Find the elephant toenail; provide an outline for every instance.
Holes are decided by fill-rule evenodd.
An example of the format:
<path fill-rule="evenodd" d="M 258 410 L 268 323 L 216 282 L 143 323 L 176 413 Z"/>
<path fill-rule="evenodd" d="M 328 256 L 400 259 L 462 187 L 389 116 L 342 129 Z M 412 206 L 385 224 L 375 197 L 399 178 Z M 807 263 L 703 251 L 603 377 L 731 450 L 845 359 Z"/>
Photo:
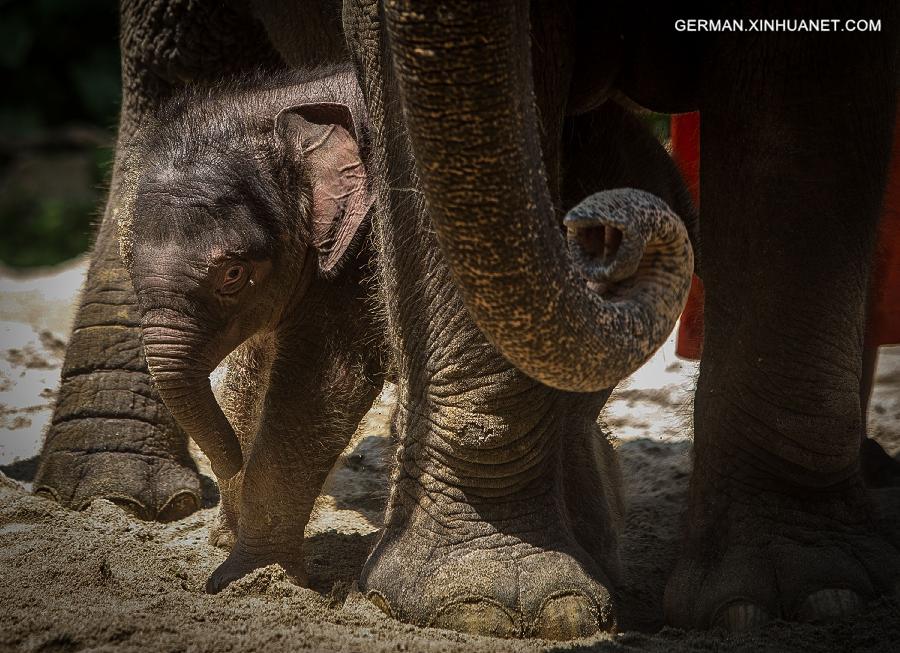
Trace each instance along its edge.
<path fill-rule="evenodd" d="M 862 611 L 865 604 L 860 595 L 850 589 L 824 589 L 809 595 L 797 611 L 796 617 L 798 621 L 813 623 L 832 621 L 856 614 Z"/>
<path fill-rule="evenodd" d="M 599 630 L 613 631 L 616 623 L 611 614 L 604 619 L 600 614 L 595 602 L 580 594 L 565 594 L 555 596 L 545 600 L 533 625 L 531 636 L 549 640 L 570 640 L 591 635 Z"/>
<path fill-rule="evenodd" d="M 712 627 L 723 629 L 730 632 L 737 633 L 746 632 L 760 627 L 772 621 L 773 617 L 766 610 L 756 603 L 739 600 L 730 603 L 719 609 L 712 622 Z"/>
<path fill-rule="evenodd" d="M 460 632 L 504 638 L 515 638 L 520 636 L 520 630 L 513 615 L 501 605 L 489 599 L 477 597 L 473 597 L 462 600 L 458 600 L 448 604 L 439 609 L 427 625 L 452 630 Z"/>
<path fill-rule="evenodd" d="M 366 594 L 367 599 L 387 616 L 393 618 L 393 614 L 389 604 L 382 594 L 376 591 L 371 591 Z"/>
<path fill-rule="evenodd" d="M 125 497 L 110 497 L 107 499 L 127 514 L 142 521 L 152 521 L 152 517 L 150 509 L 146 506 L 133 499 Z M 85 510 L 92 504 L 95 499 L 91 499 L 84 502 L 78 509 Z"/>
<path fill-rule="evenodd" d="M 160 510 L 157 515 L 157 521 L 166 522 L 176 521 L 188 516 L 200 508 L 200 503 L 197 496 L 193 493 L 189 492 L 180 492 L 170 498 Z"/>
<path fill-rule="evenodd" d="M 54 489 L 47 487 L 41 487 L 34 490 L 35 496 L 48 500 L 52 500 L 60 503 L 61 501 L 59 494 Z"/>

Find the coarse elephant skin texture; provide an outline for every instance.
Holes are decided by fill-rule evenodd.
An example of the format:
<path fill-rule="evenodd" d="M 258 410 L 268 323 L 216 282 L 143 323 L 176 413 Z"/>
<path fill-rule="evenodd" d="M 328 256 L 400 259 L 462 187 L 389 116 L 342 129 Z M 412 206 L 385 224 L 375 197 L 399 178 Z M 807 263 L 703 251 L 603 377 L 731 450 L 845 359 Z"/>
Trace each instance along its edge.
<path fill-rule="evenodd" d="M 586 213 L 602 230 L 579 220 L 566 251 L 558 218 L 587 194 L 631 187 L 659 194 L 644 175 L 632 182 L 622 170 L 592 187 L 568 179 L 586 169 L 565 163 L 570 126 L 615 103 L 702 113 L 702 213 L 698 223 L 685 216 L 706 288 L 706 331 L 694 410 L 694 463 L 682 554 L 666 590 L 666 615 L 673 626 L 743 631 L 777 618 L 814 622 L 850 616 L 876 597 L 896 595 L 900 578 L 897 506 L 866 489 L 860 471 L 860 387 L 866 294 L 896 104 L 898 9 L 877 1 L 838 12 L 842 19 L 873 15 L 883 22 L 879 33 L 680 34 L 671 28 L 678 14 L 594 3 L 355 0 L 345 5 L 345 30 L 369 106 L 381 224 L 376 225 L 391 346 L 398 356 L 400 407 L 393 426 L 403 449 L 384 534 L 363 573 L 363 586 L 377 604 L 401 619 L 493 634 L 569 637 L 613 625 L 615 581 L 608 565 L 587 565 L 571 541 L 587 546 L 565 521 L 571 506 L 559 480 L 573 478 L 579 431 L 566 422 L 583 408 L 556 413 L 564 391 L 577 390 L 584 406 L 604 399 L 602 390 L 633 368 L 629 345 L 642 352 L 656 344 L 649 336 L 660 306 L 648 301 L 624 333 L 601 317 L 615 300 L 616 255 L 626 269 L 637 259 L 626 228 L 611 228 L 603 211 Z M 784 16 L 775 3 L 733 2 L 727 15 Z M 538 605 L 557 595 L 578 596 L 560 619 L 545 619 Z M 586 519 L 595 542 L 611 537 L 609 514 L 599 510 Z M 548 586 L 526 561 L 555 558 L 560 572 Z M 532 486 L 505 481 L 528 470 L 551 503 L 525 499 Z M 592 158 L 600 169 L 622 159 L 618 148 L 595 148 Z M 549 403 L 537 400 L 521 371 L 534 378 Z M 607 589 L 613 603 L 586 589 L 592 581 Z M 480 502 L 485 485 L 492 489 L 489 509 Z M 422 243 L 415 258 L 404 250 L 409 242 Z"/>
<path fill-rule="evenodd" d="M 186 516 L 201 507 L 201 481 L 187 447 L 187 439 L 162 402 L 149 377 L 143 355 L 131 283 L 118 260 L 117 241 L 107 225 L 102 226 L 62 370 L 62 381 L 34 484 L 34 491 L 77 510 L 85 509 L 94 499 L 107 498 L 141 519 L 168 521 Z"/>
<path fill-rule="evenodd" d="M 363 280 L 373 260 L 365 240 L 372 206 L 363 159 L 367 125 L 353 71 L 347 67 L 251 75 L 212 88 L 191 86 L 151 114 L 126 146 L 124 182 L 126 197 L 117 214 L 121 255 L 137 296 L 143 344 L 150 373 L 166 406 L 209 458 L 223 491 L 220 524 L 211 537 L 218 543 L 233 539 L 230 555 L 210 577 L 207 590 L 215 593 L 255 568 L 279 562 L 300 585 L 307 582 L 303 556 L 303 532 L 324 480 L 382 386 L 382 353 L 373 297 Z M 227 356 L 229 366 L 218 399 L 210 386 L 209 374 Z"/>
<path fill-rule="evenodd" d="M 612 449 L 595 420 L 616 380 L 591 379 L 593 392 L 573 392 L 536 382 L 490 344 L 465 308 L 425 210 L 408 150 L 401 111 L 385 60 L 384 37 L 378 3 L 345 4 L 345 32 L 358 67 L 372 125 L 372 173 L 379 212 L 374 227 L 379 259 L 380 285 L 388 319 L 388 337 L 397 371 L 398 403 L 391 429 L 399 443 L 398 464 L 381 537 L 363 569 L 360 588 L 385 613 L 412 623 L 504 637 L 536 637 L 566 640 L 617 627 L 616 587 L 619 581 L 618 535 L 623 510 L 618 466 Z M 619 309 L 630 330 L 617 334 L 625 360 L 611 360 L 610 367 L 636 365 L 658 345 L 680 309 L 693 263 L 688 237 L 694 213 L 680 179 L 664 149 L 638 121 L 612 102 L 588 113 L 587 119 L 566 118 L 541 143 L 560 213 L 570 208 L 570 251 L 563 237 L 563 222 L 554 215 L 546 228 L 561 269 L 583 299 L 606 309 L 609 323 Z M 524 242 L 542 244 L 533 227 L 522 233 L 512 222 L 496 234 L 507 246 L 492 259 L 517 271 L 534 265 L 533 292 L 544 293 L 542 271 L 548 262 L 515 248 Z M 461 124 L 436 111 L 430 115 L 431 128 L 461 142 L 484 142 L 490 135 L 460 134 Z M 470 182 L 462 173 L 440 189 L 460 199 Z M 467 206 L 473 213 L 501 209 L 516 198 L 504 196 L 502 201 L 484 196 L 484 206 Z M 615 148 L 615 163 L 590 165 L 597 149 Z M 524 177 L 507 179 L 520 195 Z M 545 88 L 557 88 L 553 75 L 541 78 Z M 548 101 L 541 111 L 556 116 L 556 108 Z M 553 37 L 542 31 L 535 39 Z"/>

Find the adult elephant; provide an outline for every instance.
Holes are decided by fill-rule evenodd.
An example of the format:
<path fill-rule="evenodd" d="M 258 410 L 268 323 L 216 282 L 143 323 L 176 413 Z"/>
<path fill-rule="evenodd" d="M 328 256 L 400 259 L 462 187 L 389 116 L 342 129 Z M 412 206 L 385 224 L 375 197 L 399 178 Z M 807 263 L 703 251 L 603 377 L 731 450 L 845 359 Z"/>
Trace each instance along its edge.
<path fill-rule="evenodd" d="M 142 518 L 166 521 L 183 517 L 201 506 L 201 482 L 187 448 L 187 438 L 162 401 L 150 379 L 140 339 L 140 318 L 131 282 L 119 256 L 115 212 L 123 204 L 121 146 L 116 157 L 108 199 L 65 358 L 57 400 L 34 485 L 35 490 L 77 510 L 98 498 L 110 499 Z M 301 4 L 262 0 L 229 3 L 170 0 L 122 1 L 120 27 L 122 62 L 122 104 L 118 141 L 126 144 L 148 115 L 187 83 L 213 83 L 222 78 L 263 69 L 276 70 L 288 65 L 307 66 L 346 61 L 348 56 L 340 28 L 340 4 L 335 0 L 313 0 Z"/>
<path fill-rule="evenodd" d="M 860 374 L 867 280 L 890 145 L 897 75 L 898 4 L 854 4 L 852 17 L 842 7 L 758 2 L 694 3 L 655 17 L 612 3 L 385 1 L 355 0 L 345 7 L 345 30 L 368 96 L 383 184 L 379 194 L 390 218 L 380 231 L 388 311 L 400 368 L 400 409 L 393 425 L 404 445 L 384 533 L 363 574 L 363 588 L 385 610 L 406 619 L 486 632 L 572 635 L 610 625 L 610 579 L 597 552 L 606 531 L 597 512 L 577 512 L 597 497 L 576 478 L 590 466 L 575 419 L 585 419 L 584 405 L 602 400 L 623 341 L 584 290 L 577 287 L 557 224 L 559 151 L 565 117 L 623 96 L 660 111 L 700 110 L 703 114 L 701 272 L 707 291 L 705 343 L 695 403 L 695 450 L 684 548 L 665 595 L 669 621 L 678 626 L 745 629 L 777 617 L 812 621 L 849 615 L 875 596 L 897 592 L 900 567 L 899 545 L 859 477 Z M 693 16 L 811 18 L 839 16 L 837 32 L 714 33 L 686 36 L 675 31 L 675 19 Z M 881 31 L 862 33 L 846 30 L 844 19 L 880 19 Z M 468 311 L 460 313 L 450 274 Z M 542 383 L 531 382 L 506 360 Z"/>

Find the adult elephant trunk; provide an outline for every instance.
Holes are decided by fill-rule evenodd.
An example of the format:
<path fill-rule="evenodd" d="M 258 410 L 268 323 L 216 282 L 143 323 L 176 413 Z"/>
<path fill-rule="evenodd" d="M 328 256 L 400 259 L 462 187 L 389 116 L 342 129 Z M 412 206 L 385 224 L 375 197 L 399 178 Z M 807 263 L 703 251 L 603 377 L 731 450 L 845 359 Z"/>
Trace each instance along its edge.
<path fill-rule="evenodd" d="M 568 251 L 560 230 L 541 161 L 538 121 L 535 108 L 530 55 L 528 1 L 462 2 L 386 0 L 386 23 L 417 169 L 435 232 L 469 312 L 487 337 L 515 366 L 543 383 L 568 391 L 595 391 L 612 386 L 640 366 L 665 339 L 686 300 L 694 261 L 684 226 L 659 199 L 638 191 L 617 191 L 579 207 L 568 224 L 575 256 Z M 614 261 L 598 259 L 582 245 L 599 236 L 579 234 L 591 225 L 612 227 L 624 234 Z M 624 271 L 635 276 L 605 296 L 588 280 L 622 282 Z M 609 228 L 598 237 L 602 252 L 605 239 L 614 250 L 618 234 Z"/>
<path fill-rule="evenodd" d="M 184 344 L 190 341 L 181 330 L 167 327 L 145 325 L 142 334 L 147 363 L 152 377 L 162 400 L 185 432 L 193 439 L 209 459 L 213 471 L 220 480 L 229 479 L 242 468 L 242 456 L 240 446 L 233 429 L 215 398 L 210 385 L 209 375 L 218 362 L 205 355 L 202 344 Z"/>

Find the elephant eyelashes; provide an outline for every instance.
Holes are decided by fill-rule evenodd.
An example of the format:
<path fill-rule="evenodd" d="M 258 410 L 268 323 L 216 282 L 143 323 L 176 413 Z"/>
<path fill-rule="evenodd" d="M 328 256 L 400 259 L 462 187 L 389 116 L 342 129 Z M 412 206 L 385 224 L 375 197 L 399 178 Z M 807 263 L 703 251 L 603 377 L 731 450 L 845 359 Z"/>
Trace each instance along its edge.
<path fill-rule="evenodd" d="M 242 263 L 231 261 L 222 266 L 222 271 L 218 291 L 222 295 L 231 295 L 236 293 L 243 289 L 248 283 L 250 276 L 250 271 L 246 265 Z"/>

